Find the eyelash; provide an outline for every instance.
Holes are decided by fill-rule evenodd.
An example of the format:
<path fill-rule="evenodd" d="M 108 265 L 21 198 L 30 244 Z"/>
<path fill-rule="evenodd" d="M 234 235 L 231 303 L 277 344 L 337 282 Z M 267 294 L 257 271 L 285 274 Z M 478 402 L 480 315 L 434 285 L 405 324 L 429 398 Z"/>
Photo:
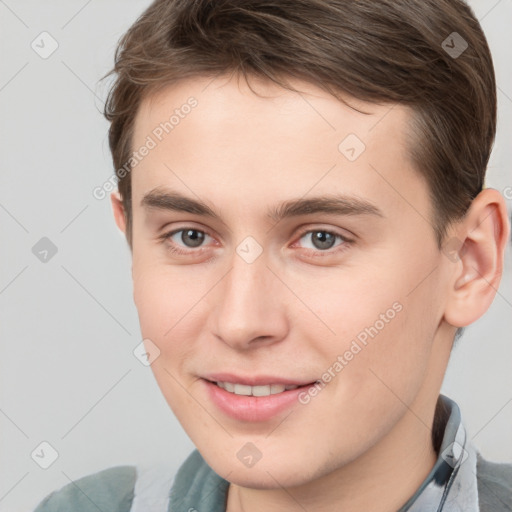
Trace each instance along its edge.
<path fill-rule="evenodd" d="M 297 239 L 299 240 L 308 234 L 318 232 L 325 233 L 332 235 L 336 238 L 341 240 L 342 242 L 333 248 L 324 250 L 325 251 L 314 249 L 305 249 L 309 254 L 318 257 L 326 256 L 336 254 L 345 250 L 355 241 L 334 231 L 330 231 L 325 229 L 309 229 L 301 232 Z M 197 249 L 184 250 L 174 245 L 168 245 L 167 248 L 171 253 L 182 256 L 186 256 L 194 253 L 199 254 L 208 249 L 204 247 L 200 247 Z M 184 227 L 164 234 L 159 238 L 164 242 L 170 240 L 172 236 L 183 231 L 192 230 L 214 238 L 207 232 L 193 227 Z"/>

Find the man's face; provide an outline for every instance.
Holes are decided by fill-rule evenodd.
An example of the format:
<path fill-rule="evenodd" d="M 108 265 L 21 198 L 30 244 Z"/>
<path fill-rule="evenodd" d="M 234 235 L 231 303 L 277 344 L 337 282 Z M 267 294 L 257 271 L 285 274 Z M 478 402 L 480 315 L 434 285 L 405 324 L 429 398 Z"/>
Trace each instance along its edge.
<path fill-rule="evenodd" d="M 413 168 L 406 152 L 409 111 L 399 106 L 349 103 L 370 114 L 359 113 L 310 84 L 294 82 L 304 93 L 300 95 L 263 82 L 251 82 L 262 97 L 255 95 L 241 79 L 194 80 L 175 85 L 142 104 L 136 119 L 133 150 L 149 145 L 150 151 L 132 171 L 134 298 L 149 352 L 161 351 L 151 366 L 165 398 L 199 451 L 216 472 L 236 483 L 251 487 L 274 487 L 301 484 L 343 466 L 402 432 L 420 429 L 429 437 L 427 421 L 440 386 L 450 348 L 443 320 L 448 259 L 439 252 L 430 222 L 431 210 L 427 184 Z M 258 385 L 263 387 L 236 386 L 233 391 L 271 396 L 240 396 L 208 381 Z M 329 197 L 331 210 L 314 203 L 285 211 L 285 205 Z M 190 207 L 192 201 L 205 203 L 215 216 Z M 190 203 L 169 200 L 168 193 L 186 197 Z M 172 129 L 161 130 L 177 108 Z M 283 390 L 284 385 L 305 385 L 299 389 Z"/>

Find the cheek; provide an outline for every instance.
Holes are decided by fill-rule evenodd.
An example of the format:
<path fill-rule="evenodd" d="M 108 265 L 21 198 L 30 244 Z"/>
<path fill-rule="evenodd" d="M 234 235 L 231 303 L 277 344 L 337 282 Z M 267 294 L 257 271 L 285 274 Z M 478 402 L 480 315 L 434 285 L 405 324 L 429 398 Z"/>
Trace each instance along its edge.
<path fill-rule="evenodd" d="M 143 265 L 140 259 L 134 258 L 133 274 L 134 278 L 134 301 L 137 309 L 142 337 L 148 339 L 158 347 L 159 355 L 151 364 L 151 369 L 158 385 L 165 399 L 180 421 L 184 421 L 191 415 L 201 416 L 201 412 L 188 391 L 191 382 L 184 379 L 184 365 L 193 358 L 196 349 L 194 340 L 199 340 L 202 323 L 197 316 L 201 313 L 201 298 L 204 294 L 203 285 L 190 283 L 190 279 L 185 277 L 175 268 L 160 264 Z"/>
<path fill-rule="evenodd" d="M 363 342 L 378 337 L 385 337 L 386 332 L 390 331 L 399 314 L 398 309 L 402 309 L 403 294 L 400 280 L 391 275 L 380 265 L 372 270 L 371 265 L 361 265 L 357 268 L 330 268 L 307 275 L 288 276 L 287 283 L 297 296 L 303 299 L 304 306 L 297 300 L 291 311 L 296 322 L 294 326 L 299 330 L 302 338 L 313 340 L 319 337 L 330 340 L 317 348 L 334 350 L 346 349 L 353 339 L 358 338 Z"/>
<path fill-rule="evenodd" d="M 205 292 L 204 285 L 184 276 L 175 268 L 159 264 L 142 266 L 135 260 L 133 269 L 134 279 L 134 301 L 137 309 L 142 337 L 150 340 L 158 347 L 159 355 L 151 367 L 159 385 L 170 404 L 179 394 L 179 384 L 176 379 L 183 385 L 189 384 L 182 382 L 183 366 L 193 356 L 203 323 L 198 317 L 204 309 L 201 299 Z"/>
<path fill-rule="evenodd" d="M 159 339 L 163 339 L 172 335 L 176 325 L 182 322 L 190 324 L 190 318 L 196 314 L 195 310 L 208 288 L 207 274 L 198 267 L 189 267 L 166 264 L 161 258 L 143 254 L 140 250 L 133 258 L 133 293 L 134 301 L 138 311 L 143 334 L 152 335 Z"/>
<path fill-rule="evenodd" d="M 410 292 L 417 284 L 419 275 L 427 274 L 428 263 L 422 263 L 420 259 L 413 263 L 394 263 L 399 261 L 398 256 L 379 259 L 378 264 L 372 263 L 360 268 L 346 269 L 305 280 L 297 280 L 295 289 L 299 297 L 307 297 L 307 304 L 312 311 L 303 311 L 299 316 L 300 339 L 309 339 L 311 352 L 319 354 L 324 364 L 322 371 L 335 373 L 332 389 L 342 402 L 362 393 L 365 397 L 362 401 L 380 407 L 379 400 L 388 398 L 397 401 L 392 390 L 402 390 L 404 400 L 412 399 L 424 379 L 429 360 L 433 333 L 437 325 L 434 307 L 430 306 L 432 290 L 426 287 Z M 314 317 L 311 312 L 315 312 L 319 319 Z"/>

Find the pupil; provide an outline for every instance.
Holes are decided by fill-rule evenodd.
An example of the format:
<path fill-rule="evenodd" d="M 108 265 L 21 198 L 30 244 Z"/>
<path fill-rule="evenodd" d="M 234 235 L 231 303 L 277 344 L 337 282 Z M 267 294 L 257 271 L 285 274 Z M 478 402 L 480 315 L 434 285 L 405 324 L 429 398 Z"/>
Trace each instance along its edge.
<path fill-rule="evenodd" d="M 182 241 L 187 245 L 191 247 L 196 247 L 200 245 L 204 239 L 204 234 L 197 230 L 185 230 L 187 231 L 183 231 L 182 237 Z M 191 243 L 187 242 L 186 238 L 188 238 L 190 242 Z"/>
<path fill-rule="evenodd" d="M 313 245 L 320 249 L 328 249 L 332 247 L 336 238 L 332 234 L 321 231 L 317 231 L 319 232 L 314 232 L 313 237 Z"/>

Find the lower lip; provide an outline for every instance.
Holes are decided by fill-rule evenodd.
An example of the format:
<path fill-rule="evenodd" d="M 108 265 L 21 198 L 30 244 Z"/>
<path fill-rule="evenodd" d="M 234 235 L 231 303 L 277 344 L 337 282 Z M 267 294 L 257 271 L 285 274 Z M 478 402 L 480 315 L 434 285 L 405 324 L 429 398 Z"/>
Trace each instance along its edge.
<path fill-rule="evenodd" d="M 227 415 L 237 420 L 252 422 L 262 422 L 270 419 L 297 403 L 299 394 L 307 391 L 314 383 L 290 390 L 287 390 L 277 394 L 259 397 L 233 394 L 227 391 L 208 380 L 202 379 L 206 386 L 210 398 L 219 409 Z"/>

